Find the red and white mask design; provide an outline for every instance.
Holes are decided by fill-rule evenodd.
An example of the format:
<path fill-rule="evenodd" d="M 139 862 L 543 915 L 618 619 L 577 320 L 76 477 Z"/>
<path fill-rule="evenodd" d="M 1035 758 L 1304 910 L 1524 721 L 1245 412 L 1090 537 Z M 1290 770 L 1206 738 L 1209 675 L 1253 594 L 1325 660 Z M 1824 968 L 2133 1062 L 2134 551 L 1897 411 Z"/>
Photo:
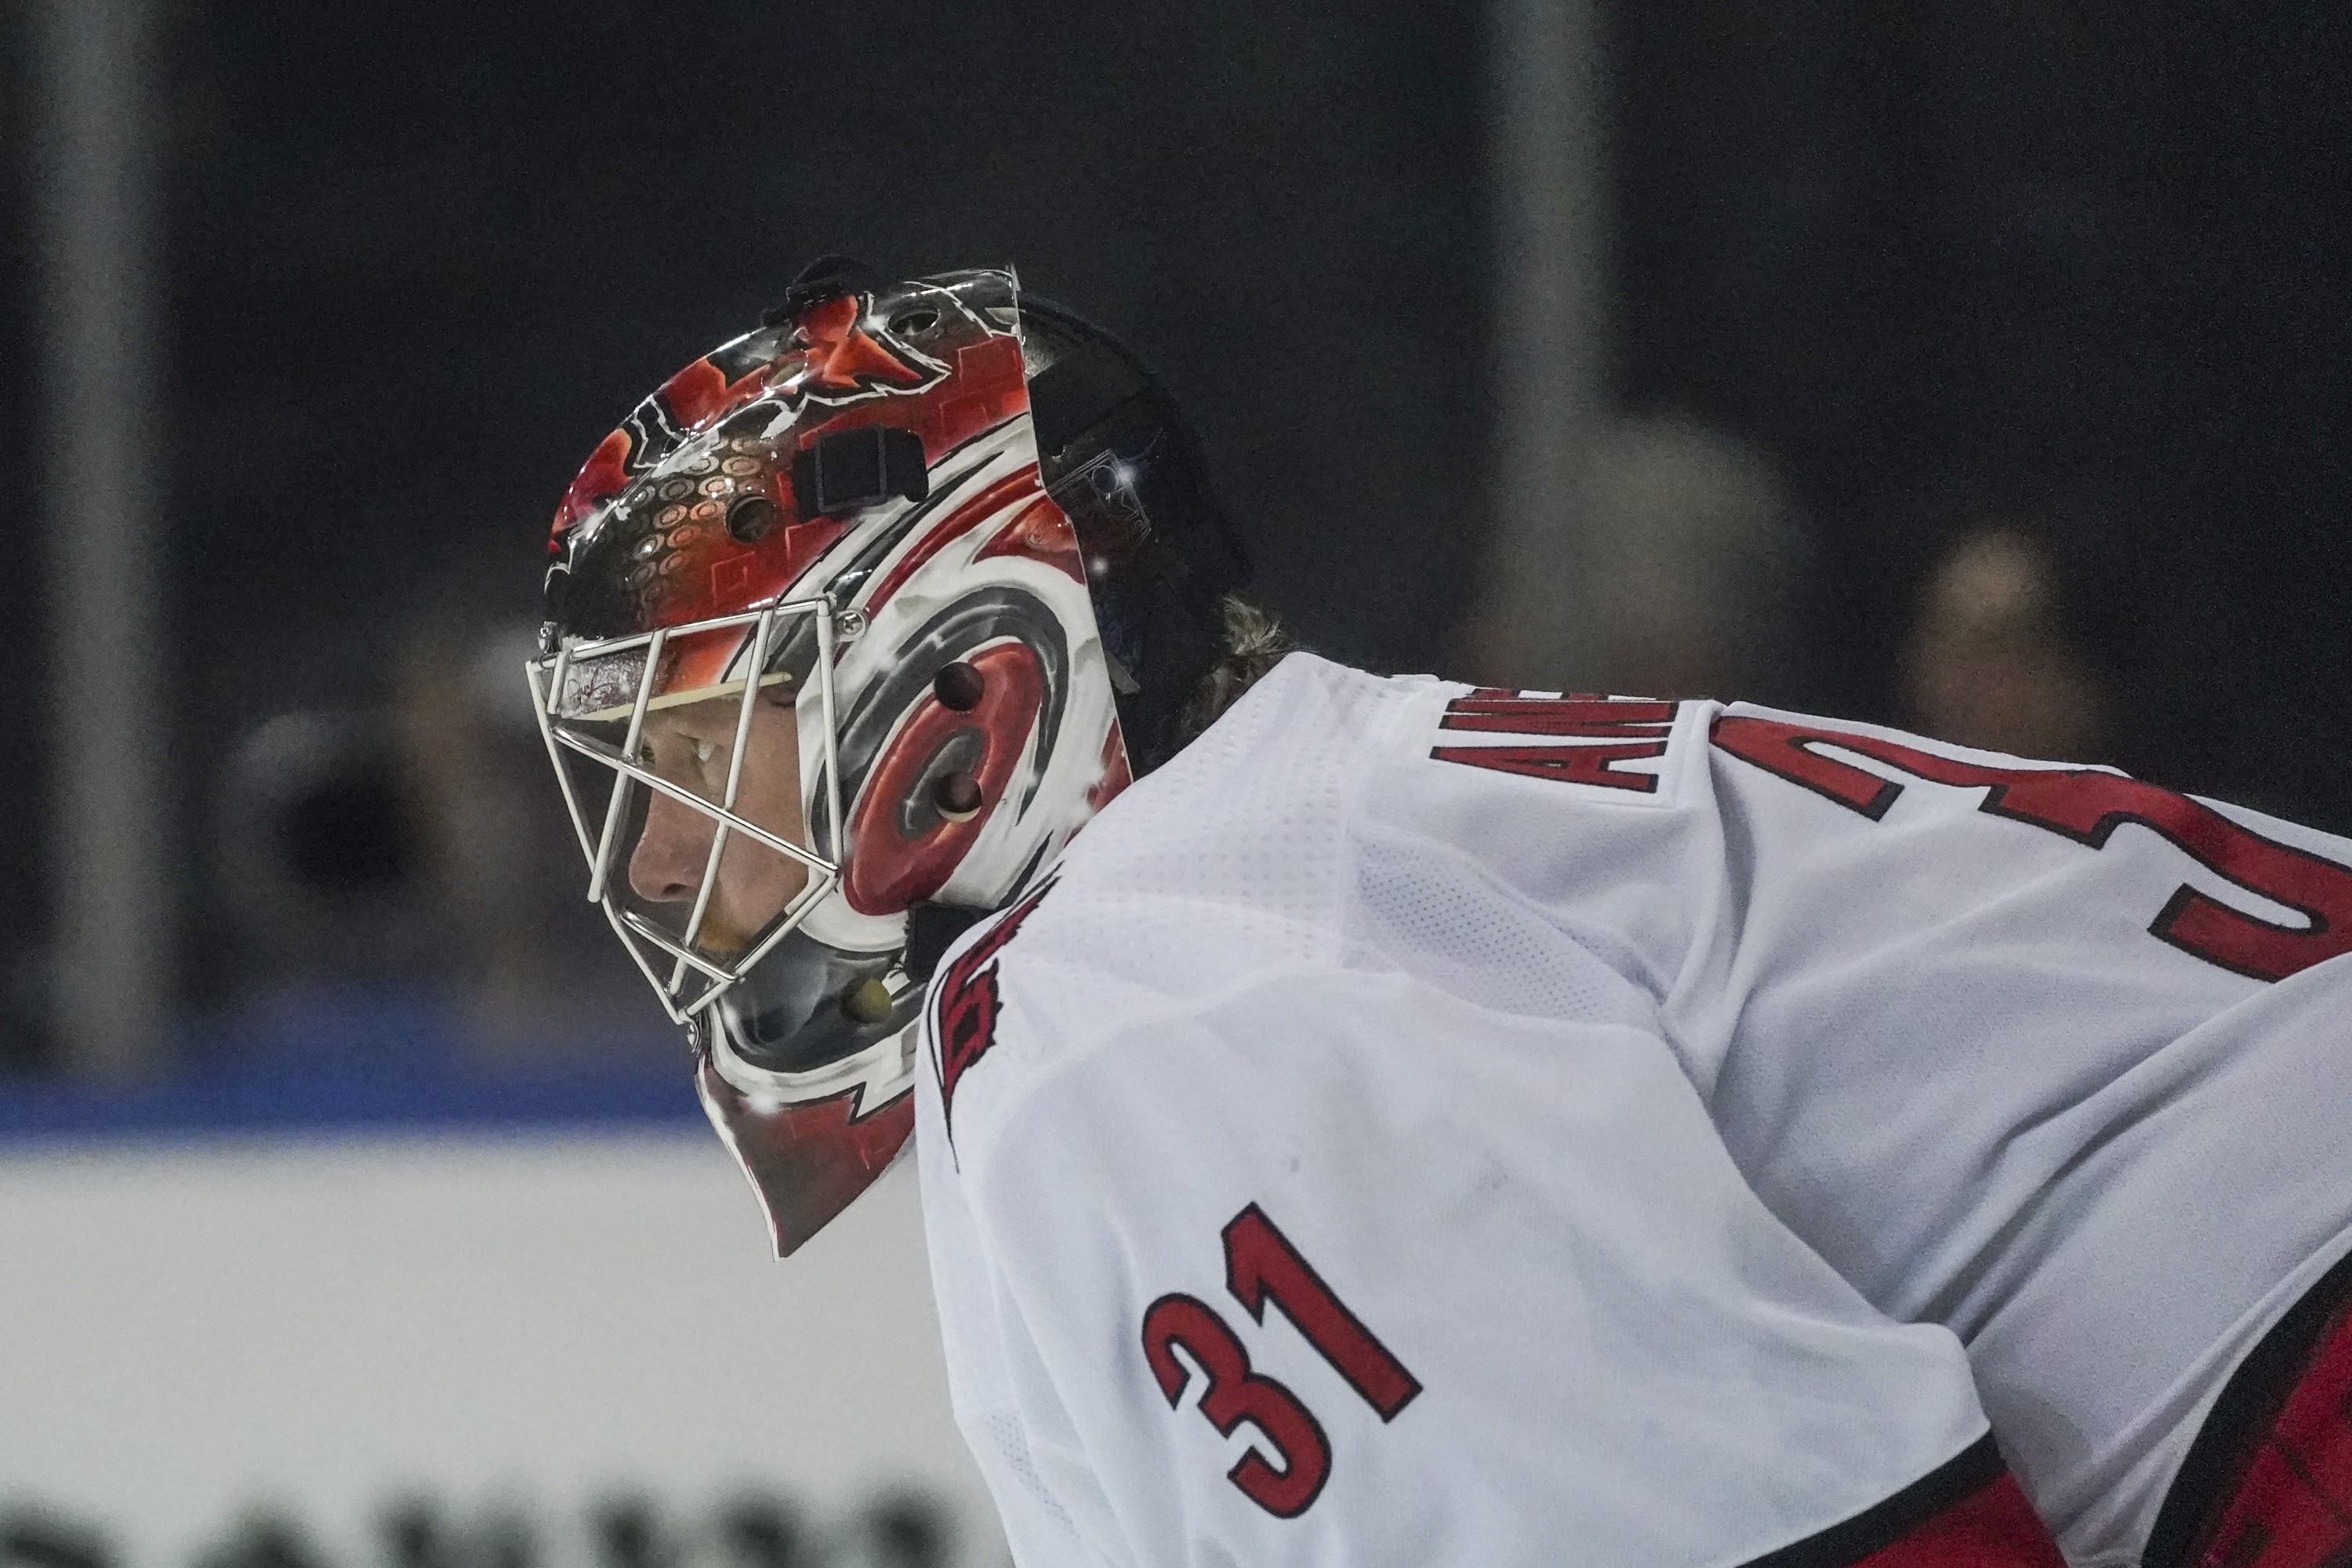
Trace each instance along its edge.
<path fill-rule="evenodd" d="M 835 295 L 713 352 L 677 374 L 604 441 L 567 493 L 554 523 L 541 652 L 528 667 L 536 708 L 590 871 L 590 891 L 671 1015 L 695 1030 L 702 1099 L 766 1205 L 780 1252 L 790 1253 L 872 1182 L 908 1137 L 919 984 L 903 967 L 908 908 L 922 900 L 990 910 L 1015 897 L 1130 775 L 1080 549 L 1038 475 L 1013 277 L 977 271 Z"/>

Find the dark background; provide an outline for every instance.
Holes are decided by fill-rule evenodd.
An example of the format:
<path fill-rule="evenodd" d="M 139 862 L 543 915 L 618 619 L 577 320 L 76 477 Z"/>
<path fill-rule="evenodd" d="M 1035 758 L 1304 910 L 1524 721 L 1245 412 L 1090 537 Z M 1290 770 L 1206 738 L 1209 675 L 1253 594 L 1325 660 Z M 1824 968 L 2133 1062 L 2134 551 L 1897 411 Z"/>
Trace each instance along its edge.
<path fill-rule="evenodd" d="M 219 848 L 226 759 L 271 713 L 383 705 L 420 637 L 531 620 L 544 522 L 565 480 L 616 417 L 679 363 L 749 325 L 805 258 L 840 249 L 907 272 L 999 262 L 1129 337 L 1189 401 L 1259 558 L 1263 595 L 1326 652 L 1381 669 L 1449 669 L 1491 528 L 1494 388 L 1514 330 L 1492 310 L 1486 27 L 1480 8 L 1370 0 L 1339 13 L 1298 0 L 1209 0 L 1184 7 L 532 4 L 350 7 L 191 0 L 171 15 L 165 102 L 174 730 L 191 1010 L 218 1014 L 292 972 L 262 963 Z M 1799 0 L 1623 0 L 1603 9 L 1612 211 L 1611 357 L 1621 406 L 1684 411 L 1757 445 L 1793 488 L 1815 546 L 1797 660 L 1827 711 L 1899 720 L 1893 668 L 1914 583 L 1940 531 L 1971 510 L 2020 508 L 2059 518 L 2070 616 L 2118 691 L 2117 760 L 2161 782 L 2352 827 L 2343 181 L 2344 26 L 2328 9 L 2046 4 L 1902 8 Z M 0 597 L 16 655 L 17 767 L 0 771 L 7 1059 L 41 1061 L 42 749 L 40 615 L 23 16 L 13 12 L 1 95 L 0 426 L 19 434 L 14 555 Z M 431 984 L 430 954 L 379 968 L 326 962 L 329 979 Z M 395 842 L 373 864 L 397 884 L 414 858 Z"/>
<path fill-rule="evenodd" d="M 1823 546 L 1813 626 L 1837 675 L 1828 705 L 1874 717 L 1890 711 L 1889 659 L 1916 553 L 1939 522 L 1970 506 L 2055 510 L 2075 520 L 2068 565 L 2078 617 L 2124 699 L 2120 759 L 2161 782 L 2352 827 L 2347 491 L 2345 126 L 2348 29 L 2330 8 L 2118 4 L 1912 7 L 1674 3 L 1617 6 L 1622 395 L 1697 409 L 1763 441 L 1803 495 Z"/>

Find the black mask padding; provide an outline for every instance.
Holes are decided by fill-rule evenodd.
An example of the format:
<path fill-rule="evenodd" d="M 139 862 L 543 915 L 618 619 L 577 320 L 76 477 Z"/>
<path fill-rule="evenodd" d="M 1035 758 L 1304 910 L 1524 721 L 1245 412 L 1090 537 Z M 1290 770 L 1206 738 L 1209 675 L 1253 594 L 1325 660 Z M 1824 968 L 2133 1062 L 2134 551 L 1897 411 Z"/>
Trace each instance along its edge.
<path fill-rule="evenodd" d="M 1029 294 L 1021 300 L 1025 332 L 1041 364 L 1029 381 L 1042 477 L 1076 527 L 1106 646 L 1140 689 L 1118 691 L 1120 718 L 1138 774 L 1165 761 L 1181 744 L 1178 718 L 1222 653 L 1221 598 L 1248 584 L 1248 559 L 1212 487 L 1200 437 L 1174 398 L 1118 339 L 1057 304 Z"/>
<path fill-rule="evenodd" d="M 762 327 L 773 328 L 787 324 L 814 305 L 849 293 L 866 291 L 886 285 L 885 278 L 856 258 L 837 253 L 821 256 L 802 268 L 787 287 L 782 302 L 762 313 Z"/>
<path fill-rule="evenodd" d="M 966 931 L 988 915 L 988 910 L 922 900 L 911 905 L 908 912 L 907 942 L 902 963 L 908 978 L 918 982 L 929 981 L 948 948 Z"/>
<path fill-rule="evenodd" d="M 794 458 L 792 472 L 793 491 L 807 516 L 834 516 L 896 497 L 919 502 L 929 496 L 929 481 L 921 439 L 914 431 L 887 426 L 867 426 L 824 434 Z"/>
<path fill-rule="evenodd" d="M 835 1063 L 908 1026 L 920 1006 L 921 988 L 910 989 L 885 1018 L 870 1023 L 856 1022 L 843 1006 L 843 996 L 866 980 L 881 980 L 896 962 L 896 953 L 848 953 L 795 931 L 789 933 L 716 1003 L 734 1051 L 754 1066 L 776 1071 L 805 1071 Z"/>

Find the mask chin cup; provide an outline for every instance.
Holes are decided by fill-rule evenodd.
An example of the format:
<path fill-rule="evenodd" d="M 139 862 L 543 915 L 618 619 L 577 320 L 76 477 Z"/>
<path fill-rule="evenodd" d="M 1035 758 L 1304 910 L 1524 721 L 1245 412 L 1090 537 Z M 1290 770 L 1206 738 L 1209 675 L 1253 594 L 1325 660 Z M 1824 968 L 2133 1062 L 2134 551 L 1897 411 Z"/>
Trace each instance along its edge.
<path fill-rule="evenodd" d="M 793 931 L 697 1019 L 698 1092 L 709 1121 L 739 1162 L 762 1206 L 778 1257 L 788 1257 L 864 1192 L 901 1152 L 913 1128 L 914 1022 L 924 992 L 898 968 L 896 952 L 854 954 Z M 878 1016 L 860 1017 L 871 1000 Z"/>
<path fill-rule="evenodd" d="M 794 929 L 721 994 L 710 1010 L 732 1053 L 749 1066 L 768 1073 L 797 1075 L 817 1072 L 845 1061 L 900 1033 L 915 1023 L 923 989 L 905 973 L 898 951 L 861 954 L 835 948 Z"/>
<path fill-rule="evenodd" d="M 797 1103 L 772 1103 L 738 1087 L 708 1055 L 697 1069 L 697 1090 L 711 1124 L 738 1160 L 762 1207 L 777 1257 L 789 1257 L 869 1188 L 904 1148 L 913 1130 L 913 1096 L 902 1093 L 861 1115 L 860 1096 L 848 1090 L 818 1100 Z"/>

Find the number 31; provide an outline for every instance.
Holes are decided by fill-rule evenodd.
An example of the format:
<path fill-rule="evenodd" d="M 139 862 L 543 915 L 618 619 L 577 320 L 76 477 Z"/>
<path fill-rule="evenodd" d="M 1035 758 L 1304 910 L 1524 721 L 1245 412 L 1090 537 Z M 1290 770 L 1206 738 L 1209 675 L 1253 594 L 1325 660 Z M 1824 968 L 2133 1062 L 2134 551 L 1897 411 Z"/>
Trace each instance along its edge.
<path fill-rule="evenodd" d="M 1280 1519 L 1297 1517 L 1314 1503 L 1328 1477 L 1332 1454 L 1323 1426 L 1286 1384 L 1255 1370 L 1246 1347 L 1216 1310 L 1192 1295 L 1171 1292 L 1151 1302 L 1141 1321 L 1141 1348 L 1169 1407 L 1180 1406 L 1189 1376 L 1173 1352 L 1179 1345 L 1198 1363 L 1208 1382 L 1199 1409 L 1221 1436 L 1230 1436 L 1244 1420 L 1255 1426 L 1282 1464 L 1278 1469 L 1254 1447 L 1229 1470 L 1228 1479 L 1255 1502 Z M 1421 1384 L 1339 1300 L 1254 1202 L 1223 1229 L 1227 1288 L 1256 1323 L 1263 1324 L 1269 1299 L 1383 1420 L 1391 1421 L 1421 1391 Z"/>

